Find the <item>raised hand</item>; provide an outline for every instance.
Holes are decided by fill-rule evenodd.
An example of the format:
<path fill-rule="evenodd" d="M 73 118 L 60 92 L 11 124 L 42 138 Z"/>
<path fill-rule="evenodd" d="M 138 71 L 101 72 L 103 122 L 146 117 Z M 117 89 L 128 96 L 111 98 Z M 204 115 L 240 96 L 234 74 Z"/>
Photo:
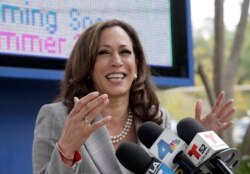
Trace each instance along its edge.
<path fill-rule="evenodd" d="M 234 108 L 233 105 L 233 99 L 231 99 L 227 100 L 224 104 L 224 99 L 225 93 L 223 90 L 218 96 L 214 105 L 212 108 L 212 109 L 208 115 L 204 117 L 201 116 L 202 110 L 202 103 L 199 99 L 199 101 L 197 101 L 195 109 L 195 119 L 199 121 L 207 130 L 212 130 L 216 132 L 216 133 L 220 133 L 225 130 L 232 126 L 233 122 L 232 120 L 231 122 L 231 117 L 236 110 L 235 106 Z"/>
<path fill-rule="evenodd" d="M 80 149 L 80 148 L 86 141 L 91 134 L 99 128 L 111 120 L 111 116 L 107 116 L 100 120 L 95 122 L 93 122 L 96 116 L 106 107 L 109 102 L 107 94 L 103 94 L 101 95 L 100 96 L 98 92 L 93 92 L 80 99 L 79 100 L 76 96 L 74 99 L 75 104 L 74 107 L 68 116 L 67 116 L 61 137 L 59 141 L 58 140 L 58 144 L 63 152 L 63 153 L 69 157 L 72 157 L 76 151 Z"/>

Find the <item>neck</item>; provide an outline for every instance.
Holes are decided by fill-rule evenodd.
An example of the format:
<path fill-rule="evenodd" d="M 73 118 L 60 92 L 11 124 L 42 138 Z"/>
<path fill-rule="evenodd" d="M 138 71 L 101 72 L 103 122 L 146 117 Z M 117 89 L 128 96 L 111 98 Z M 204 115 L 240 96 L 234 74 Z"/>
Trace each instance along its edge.
<path fill-rule="evenodd" d="M 133 120 L 133 116 L 129 113 L 128 117 L 125 123 L 124 123 L 122 131 L 115 135 L 111 135 L 111 139 L 113 144 L 116 144 L 124 140 L 124 139 L 129 133 L 132 126 Z"/>
<path fill-rule="evenodd" d="M 105 116 L 106 115 L 111 115 L 112 117 L 112 119 L 110 123 L 115 125 L 116 124 L 120 122 L 124 122 L 126 119 L 128 115 L 128 109 L 129 105 L 127 97 L 126 99 L 112 99 L 112 98 L 108 100 L 110 101 L 107 107 L 103 110 L 102 114 Z"/>
<path fill-rule="evenodd" d="M 111 139 L 114 146 L 120 143 L 126 139 L 130 137 L 131 137 L 131 133 L 133 125 L 133 117 L 128 108 L 128 101 L 127 103 L 121 102 L 110 102 L 103 112 L 103 115 L 110 115 L 112 116 L 112 120 L 106 125 L 108 129 L 110 136 Z"/>

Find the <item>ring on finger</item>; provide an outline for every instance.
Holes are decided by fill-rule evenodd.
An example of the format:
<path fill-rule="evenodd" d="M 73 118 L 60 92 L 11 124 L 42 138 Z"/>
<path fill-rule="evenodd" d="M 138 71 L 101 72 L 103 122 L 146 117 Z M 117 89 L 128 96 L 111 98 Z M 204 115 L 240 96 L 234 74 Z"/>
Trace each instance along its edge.
<path fill-rule="evenodd" d="M 219 128 L 222 124 L 222 122 L 221 124 L 219 117 L 218 119 L 217 117 L 216 122 Z"/>
<path fill-rule="evenodd" d="M 84 122 L 88 124 L 90 124 L 90 122 L 87 117 L 86 115 L 83 119 Z"/>

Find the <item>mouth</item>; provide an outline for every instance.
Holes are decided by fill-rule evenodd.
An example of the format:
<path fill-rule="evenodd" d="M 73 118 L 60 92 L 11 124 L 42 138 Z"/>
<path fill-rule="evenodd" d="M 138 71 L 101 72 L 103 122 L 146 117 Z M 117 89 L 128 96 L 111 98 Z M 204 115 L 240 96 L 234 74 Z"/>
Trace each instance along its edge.
<path fill-rule="evenodd" d="M 107 79 L 110 80 L 120 80 L 124 79 L 127 75 L 126 73 L 118 72 L 114 73 L 111 73 L 107 75 L 106 76 Z"/>

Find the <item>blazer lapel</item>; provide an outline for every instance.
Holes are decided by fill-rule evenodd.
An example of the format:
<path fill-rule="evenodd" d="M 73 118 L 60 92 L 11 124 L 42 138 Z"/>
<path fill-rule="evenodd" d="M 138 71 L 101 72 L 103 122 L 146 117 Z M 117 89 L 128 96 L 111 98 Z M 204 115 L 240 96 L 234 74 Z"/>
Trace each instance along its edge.
<path fill-rule="evenodd" d="M 115 155 L 115 150 L 110 139 L 108 131 L 106 127 L 107 126 L 102 126 L 102 127 L 95 131 L 88 139 L 85 144 L 86 150 L 88 151 L 90 156 L 97 167 L 102 174 L 121 173 L 122 173 L 122 169 L 120 167 L 118 160 Z M 99 119 L 101 118 L 100 116 Z"/>

